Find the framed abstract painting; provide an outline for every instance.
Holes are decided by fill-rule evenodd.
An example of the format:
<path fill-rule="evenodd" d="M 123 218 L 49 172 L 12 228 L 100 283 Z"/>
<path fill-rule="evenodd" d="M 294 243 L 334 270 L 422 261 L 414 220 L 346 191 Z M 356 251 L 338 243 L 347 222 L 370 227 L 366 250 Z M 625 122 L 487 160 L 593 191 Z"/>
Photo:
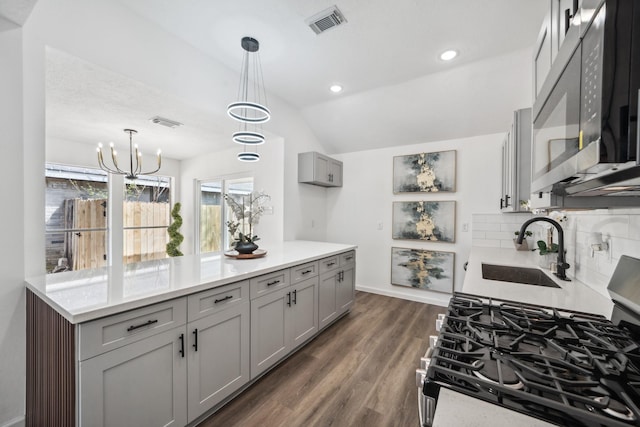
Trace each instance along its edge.
<path fill-rule="evenodd" d="M 456 213 L 455 201 L 411 201 L 407 202 L 393 202 L 392 235 L 392 239 L 415 240 L 440 242 L 455 243 L 455 211 Z"/>
<path fill-rule="evenodd" d="M 415 154 L 394 157 L 393 172 L 393 191 L 395 194 L 402 193 L 421 193 L 444 192 L 455 192 L 456 176 L 456 150 Z"/>
<path fill-rule="evenodd" d="M 392 247 L 391 260 L 391 284 L 396 285 L 439 292 L 452 293 L 454 285 L 454 263 L 455 253 L 428 250 Z"/>

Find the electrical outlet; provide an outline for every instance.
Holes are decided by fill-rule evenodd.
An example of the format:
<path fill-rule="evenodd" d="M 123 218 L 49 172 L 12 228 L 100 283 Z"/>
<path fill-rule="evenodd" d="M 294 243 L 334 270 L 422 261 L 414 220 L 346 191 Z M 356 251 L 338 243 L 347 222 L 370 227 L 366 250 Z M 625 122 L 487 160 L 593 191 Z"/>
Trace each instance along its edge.
<path fill-rule="evenodd" d="M 470 231 L 469 230 L 469 224 L 467 223 L 463 223 L 463 230 L 461 231 L 466 232 Z"/>
<path fill-rule="evenodd" d="M 379 230 L 383 230 L 383 223 L 382 221 L 378 221 L 377 224 L 377 229 Z"/>

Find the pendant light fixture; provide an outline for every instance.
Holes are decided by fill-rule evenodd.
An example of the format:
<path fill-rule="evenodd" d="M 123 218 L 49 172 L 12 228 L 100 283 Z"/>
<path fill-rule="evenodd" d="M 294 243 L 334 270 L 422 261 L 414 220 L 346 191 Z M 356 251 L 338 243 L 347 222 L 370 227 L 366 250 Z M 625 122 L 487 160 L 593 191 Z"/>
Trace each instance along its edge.
<path fill-rule="evenodd" d="M 238 160 L 243 161 L 258 161 L 260 157 L 257 151 L 247 151 L 247 147 L 251 147 L 263 144 L 265 140 L 260 124 L 267 122 L 272 115 L 266 105 L 266 97 L 259 55 L 259 41 L 251 37 L 242 37 L 241 45 L 245 52 L 243 59 L 237 101 L 228 105 L 227 112 L 230 117 L 239 122 L 239 130 L 232 135 L 233 141 L 244 146 L 243 152 L 238 153 Z"/>
<path fill-rule="evenodd" d="M 125 175 L 126 178 L 131 180 L 136 178 L 140 175 L 150 175 L 160 170 L 161 164 L 161 151 L 157 150 L 157 167 L 154 171 L 142 172 L 142 154 L 138 149 L 137 143 L 134 145 L 132 141 L 132 135 L 137 133 L 137 131 L 132 129 L 124 129 L 124 132 L 129 134 L 130 151 L 129 162 L 129 170 L 123 170 L 118 165 L 117 156 L 117 152 L 115 151 L 113 142 L 110 143 L 111 156 L 113 164 L 113 168 L 107 166 L 104 161 L 102 150 L 102 143 L 98 144 L 97 152 L 98 158 L 98 163 L 101 169 L 110 173 Z"/>

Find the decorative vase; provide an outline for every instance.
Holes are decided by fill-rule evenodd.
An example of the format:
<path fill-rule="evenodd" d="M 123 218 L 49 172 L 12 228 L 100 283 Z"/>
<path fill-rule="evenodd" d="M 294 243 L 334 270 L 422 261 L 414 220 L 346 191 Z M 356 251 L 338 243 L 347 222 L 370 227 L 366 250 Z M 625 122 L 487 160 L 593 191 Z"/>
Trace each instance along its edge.
<path fill-rule="evenodd" d="M 557 257 L 557 253 L 548 253 L 550 254 L 540 255 L 538 265 L 539 263 L 539 266 L 545 269 L 551 269 L 551 265 L 556 261 Z"/>
<path fill-rule="evenodd" d="M 523 239 L 523 240 L 522 244 L 518 244 L 517 241 L 517 239 L 513 239 L 514 243 L 514 245 L 517 251 L 528 251 L 530 250 L 527 239 Z"/>
<path fill-rule="evenodd" d="M 235 250 L 240 254 L 249 254 L 253 253 L 257 248 L 258 250 L 258 245 L 252 242 L 238 242 L 235 247 Z"/>

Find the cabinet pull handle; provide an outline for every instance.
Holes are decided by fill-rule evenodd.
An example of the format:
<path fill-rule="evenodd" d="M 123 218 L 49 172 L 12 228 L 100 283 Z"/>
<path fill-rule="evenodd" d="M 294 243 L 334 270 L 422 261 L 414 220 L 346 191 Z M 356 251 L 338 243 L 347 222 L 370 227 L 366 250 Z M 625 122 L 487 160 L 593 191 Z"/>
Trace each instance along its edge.
<path fill-rule="evenodd" d="M 142 324 L 138 325 L 133 325 L 127 328 L 127 332 L 130 332 L 137 329 L 147 326 L 157 323 L 158 323 L 158 320 L 156 319 L 154 320 L 149 320 L 146 322 Z"/>
<path fill-rule="evenodd" d="M 504 207 L 504 200 L 502 197 L 500 200 L 500 209 L 503 209 Z"/>
<path fill-rule="evenodd" d="M 180 348 L 179 353 L 183 359 L 184 357 L 184 334 L 180 334 L 180 338 L 179 336 L 180 342 Z"/>
<path fill-rule="evenodd" d="M 314 270 L 310 269 L 305 271 L 304 271 L 300 274 L 305 275 L 312 272 Z"/>
<path fill-rule="evenodd" d="M 198 330 L 197 328 L 193 330 L 194 338 L 194 342 L 193 346 L 196 352 L 198 351 Z"/>
<path fill-rule="evenodd" d="M 290 308 L 291 306 L 291 292 L 287 293 L 287 299 L 288 297 L 287 304 Z"/>
<path fill-rule="evenodd" d="M 505 208 L 508 207 L 509 207 L 509 202 L 510 196 L 506 195 L 505 196 Z"/>
<path fill-rule="evenodd" d="M 216 299 L 214 300 L 214 304 L 220 303 L 233 298 L 233 296 L 229 295 L 226 296 L 220 299 Z"/>
<path fill-rule="evenodd" d="M 330 267 L 336 264 L 335 262 L 331 262 L 326 264 L 328 268 L 329 267 Z"/>
<path fill-rule="evenodd" d="M 297 290 L 294 290 L 293 293 L 293 304 L 297 304 Z"/>
<path fill-rule="evenodd" d="M 280 280 L 274 280 L 276 281 L 269 282 L 268 281 L 267 286 L 270 286 L 280 283 Z"/>
<path fill-rule="evenodd" d="M 354 258 L 352 257 L 354 256 L 349 256 L 344 258 L 348 261 L 349 261 Z"/>

